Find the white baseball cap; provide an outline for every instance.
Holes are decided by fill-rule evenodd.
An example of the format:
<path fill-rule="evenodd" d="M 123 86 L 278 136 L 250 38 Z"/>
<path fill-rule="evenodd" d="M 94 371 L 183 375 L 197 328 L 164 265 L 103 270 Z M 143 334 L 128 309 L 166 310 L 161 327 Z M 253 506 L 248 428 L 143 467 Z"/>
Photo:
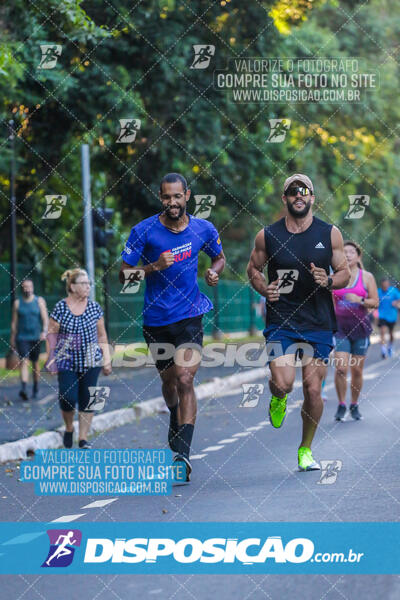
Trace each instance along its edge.
<path fill-rule="evenodd" d="M 296 181 L 299 181 L 305 184 L 305 186 L 309 188 L 313 194 L 314 190 L 313 184 L 310 178 L 306 175 L 297 173 L 287 178 L 284 183 L 284 193 L 288 189 L 290 185 Z"/>

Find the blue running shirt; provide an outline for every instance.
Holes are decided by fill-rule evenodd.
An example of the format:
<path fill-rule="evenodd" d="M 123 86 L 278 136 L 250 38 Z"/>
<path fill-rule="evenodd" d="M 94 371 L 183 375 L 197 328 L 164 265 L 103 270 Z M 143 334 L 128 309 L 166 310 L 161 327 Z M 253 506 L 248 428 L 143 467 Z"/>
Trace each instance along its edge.
<path fill-rule="evenodd" d="M 188 215 L 190 221 L 185 229 L 178 233 L 172 232 L 161 223 L 158 214 L 142 221 L 132 229 L 124 249 L 121 253 L 123 261 L 129 265 L 136 266 L 141 258 L 144 265 L 156 262 L 161 253 L 169 250 L 174 254 L 175 262 L 169 267 L 161 271 L 152 272 L 146 276 L 146 288 L 144 300 L 143 321 L 145 326 L 161 326 L 206 313 L 213 309 L 213 305 L 209 298 L 200 292 L 197 281 L 198 269 L 198 255 L 201 250 L 213 259 L 222 252 L 222 246 L 217 230 L 209 221 Z"/>
<path fill-rule="evenodd" d="M 389 322 L 396 322 L 398 313 L 398 309 L 396 307 L 392 306 L 392 302 L 400 299 L 400 292 L 394 286 L 390 286 L 385 292 L 380 288 L 378 288 L 378 293 L 380 302 L 379 307 L 379 318 L 386 320 Z"/>

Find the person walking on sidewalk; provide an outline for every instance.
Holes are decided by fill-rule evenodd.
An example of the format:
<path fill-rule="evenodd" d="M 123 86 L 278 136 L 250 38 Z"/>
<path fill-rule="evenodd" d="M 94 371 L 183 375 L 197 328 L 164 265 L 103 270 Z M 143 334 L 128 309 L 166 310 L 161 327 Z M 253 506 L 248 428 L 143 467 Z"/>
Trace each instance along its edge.
<path fill-rule="evenodd" d="M 162 207 L 162 212 L 142 221 L 132 228 L 129 238 L 121 254 L 123 259 L 119 277 L 122 284 L 126 282 L 130 270 L 142 260 L 146 286 L 143 314 L 143 335 L 155 361 L 162 381 L 162 392 L 170 413 L 168 440 L 170 447 L 176 454 L 174 462 L 186 476 L 186 481 L 190 480 L 191 467 L 189 456 L 196 417 L 197 406 L 193 383 L 199 365 L 193 345 L 200 351 L 203 339 L 202 316 L 214 308 L 207 296 L 200 292 L 197 281 L 199 252 L 203 251 L 211 258 L 211 264 L 204 275 L 208 286 L 216 286 L 225 265 L 225 258 L 217 230 L 210 221 L 187 214 L 187 204 L 191 192 L 184 177 L 177 173 L 170 173 L 163 177 L 160 184 L 159 196 Z M 171 356 L 160 358 L 157 347 L 161 344 L 174 349 Z"/>
<path fill-rule="evenodd" d="M 326 363 L 333 346 L 333 332 L 337 329 L 331 290 L 344 287 L 348 282 L 350 275 L 344 252 L 342 235 L 336 227 L 313 216 L 312 209 L 315 199 L 313 184 L 310 178 L 303 174 L 293 174 L 284 182 L 282 199 L 286 214 L 284 218 L 264 228 L 257 234 L 247 270 L 251 285 L 267 299 L 266 327 L 264 331 L 268 352 L 272 348 L 274 353 L 269 362 L 271 377 L 269 384 L 272 396 L 269 407 L 269 417 L 273 427 L 280 428 L 285 420 L 287 397 L 294 385 L 296 355 L 301 352 L 306 358 L 302 367 L 304 401 L 302 409 L 303 432 L 298 454 L 298 466 L 301 471 L 320 469 L 311 452 L 311 445 L 323 411 L 323 402 L 321 398 L 321 387 L 326 371 Z M 268 284 L 263 273 L 266 264 L 268 271 Z M 334 273 L 328 274 L 331 266 Z"/>
<path fill-rule="evenodd" d="M 89 449 L 92 445 L 87 441 L 94 412 L 90 409 L 91 399 L 89 387 L 96 387 L 102 364 L 103 375 L 109 375 L 112 370 L 107 336 L 104 323 L 103 312 L 99 304 L 89 299 L 90 288 L 91 284 L 86 271 L 78 268 L 65 271 L 61 278 L 66 284 L 67 297 L 58 301 L 50 315 L 48 339 L 48 359 L 45 367 L 52 373 L 58 375 L 59 402 L 65 426 L 63 440 L 65 448 L 71 448 L 73 444 L 73 423 L 75 406 L 78 405 L 79 415 L 79 449 Z"/>
<path fill-rule="evenodd" d="M 359 409 L 358 401 L 363 383 L 363 370 L 366 356 L 369 345 L 369 337 L 372 330 L 369 313 L 375 309 L 379 303 L 377 287 L 374 276 L 362 268 L 362 250 L 354 241 L 346 241 L 344 245 L 345 253 L 351 275 L 350 284 L 345 288 L 333 290 L 333 294 L 338 330 L 336 335 L 335 362 L 335 383 L 338 399 L 338 407 L 334 418 L 338 421 L 343 421 L 346 413 L 346 406 L 347 374 L 350 365 L 351 381 L 351 396 L 350 413 L 353 419 L 358 420 L 362 418 Z"/>
<path fill-rule="evenodd" d="M 32 361 L 33 379 L 32 399 L 36 399 L 38 394 L 39 388 L 40 369 L 39 360 L 41 341 L 46 339 L 49 319 L 45 299 L 34 294 L 34 285 L 31 279 L 26 279 L 21 282 L 22 297 L 13 301 L 10 342 L 11 349 L 16 349 L 20 359 L 20 366 L 21 388 L 19 395 L 22 400 L 27 401 L 28 399 L 27 389 L 28 379 L 28 362 Z"/>
<path fill-rule="evenodd" d="M 398 289 L 391 285 L 389 278 L 386 277 L 381 280 L 381 286 L 378 290 L 379 299 L 378 320 L 378 325 L 380 333 L 381 351 L 382 360 L 392 356 L 394 340 L 394 330 L 400 306 L 400 293 Z M 386 345 L 386 338 L 387 332 L 389 335 L 389 343 Z"/>

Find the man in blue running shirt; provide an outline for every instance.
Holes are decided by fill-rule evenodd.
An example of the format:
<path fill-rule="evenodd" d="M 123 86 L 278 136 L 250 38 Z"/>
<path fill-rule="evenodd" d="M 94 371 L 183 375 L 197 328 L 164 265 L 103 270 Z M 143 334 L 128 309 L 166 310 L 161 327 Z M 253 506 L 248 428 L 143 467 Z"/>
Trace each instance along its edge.
<path fill-rule="evenodd" d="M 379 300 L 379 316 L 378 325 L 380 333 L 381 343 L 381 353 L 382 359 L 392 356 L 392 351 L 394 340 L 394 329 L 397 319 L 398 310 L 400 307 L 400 293 L 397 288 L 391 285 L 389 278 L 385 277 L 381 281 L 381 286 L 378 290 Z M 389 343 L 386 347 L 386 333 L 389 332 Z"/>
<path fill-rule="evenodd" d="M 189 482 L 191 469 L 189 455 L 196 417 L 197 406 L 193 383 L 199 364 L 194 348 L 186 348 L 190 344 L 201 348 L 203 339 L 202 316 L 214 308 L 209 298 L 200 292 L 197 281 L 199 251 L 204 251 L 211 259 L 211 266 L 206 270 L 205 279 L 209 286 L 217 285 L 226 262 L 218 232 L 211 222 L 196 218 L 186 212 L 187 203 L 191 195 L 184 176 L 171 172 L 162 178 L 159 195 L 163 210 L 159 213 L 142 221 L 132 228 L 129 238 L 121 255 L 123 260 L 119 277 L 122 284 L 130 277 L 129 272 L 141 259 L 146 283 L 143 313 L 143 335 L 155 361 L 162 381 L 162 392 L 170 413 L 168 440 L 171 449 L 175 452 L 174 463 L 183 467 L 184 479 Z M 166 350 L 160 358 L 160 345 Z"/>

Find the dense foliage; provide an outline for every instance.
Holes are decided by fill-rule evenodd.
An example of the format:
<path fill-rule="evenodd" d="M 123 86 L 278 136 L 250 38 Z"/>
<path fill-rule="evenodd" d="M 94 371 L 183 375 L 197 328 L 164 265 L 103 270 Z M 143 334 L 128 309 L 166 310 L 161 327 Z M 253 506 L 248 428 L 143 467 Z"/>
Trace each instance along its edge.
<path fill-rule="evenodd" d="M 187 177 L 194 194 L 215 194 L 218 199 L 211 218 L 220 230 L 229 264 L 226 277 L 243 278 L 254 233 L 280 215 L 282 182 L 289 173 L 303 171 L 314 179 L 320 216 L 341 226 L 345 238 L 354 238 L 363 246 L 365 265 L 379 277 L 388 273 L 400 280 L 397 252 L 399 146 L 398 60 L 400 32 L 400 6 L 395 0 L 347 1 L 263 1 L 145 0 L 138 2 L 123 0 L 87 0 L 16 0 L 1 6 L 0 109 L 3 124 L 0 151 L 1 261 L 9 260 L 9 151 L 6 122 L 12 117 L 18 129 L 17 143 L 18 261 L 30 263 L 46 275 L 49 291 L 63 269 L 83 262 L 80 145 L 85 142 L 91 144 L 92 202 L 115 208 L 113 223 L 115 237 L 106 257 L 115 276 L 122 243 L 134 223 L 158 209 L 158 181 L 167 171 L 179 171 Z M 380 88 L 358 104 L 236 104 L 213 86 L 213 70 L 226 68 L 229 58 L 248 57 L 360 57 L 380 73 Z M 345 220 L 349 194 L 370 194 L 370 204 L 363 219 Z M 190 69 L 194 44 L 213 44 L 216 50 L 208 70 Z M 46 194 L 67 194 L 67 205 L 59 220 L 43 220 Z M 291 127 L 283 144 L 268 144 L 269 118 L 291 118 Z M 116 143 L 121 118 L 139 118 L 142 124 L 133 144 Z M 41 43 L 61 44 L 63 50 L 54 69 L 39 69 Z M 97 261 L 99 277 L 103 262 Z"/>

